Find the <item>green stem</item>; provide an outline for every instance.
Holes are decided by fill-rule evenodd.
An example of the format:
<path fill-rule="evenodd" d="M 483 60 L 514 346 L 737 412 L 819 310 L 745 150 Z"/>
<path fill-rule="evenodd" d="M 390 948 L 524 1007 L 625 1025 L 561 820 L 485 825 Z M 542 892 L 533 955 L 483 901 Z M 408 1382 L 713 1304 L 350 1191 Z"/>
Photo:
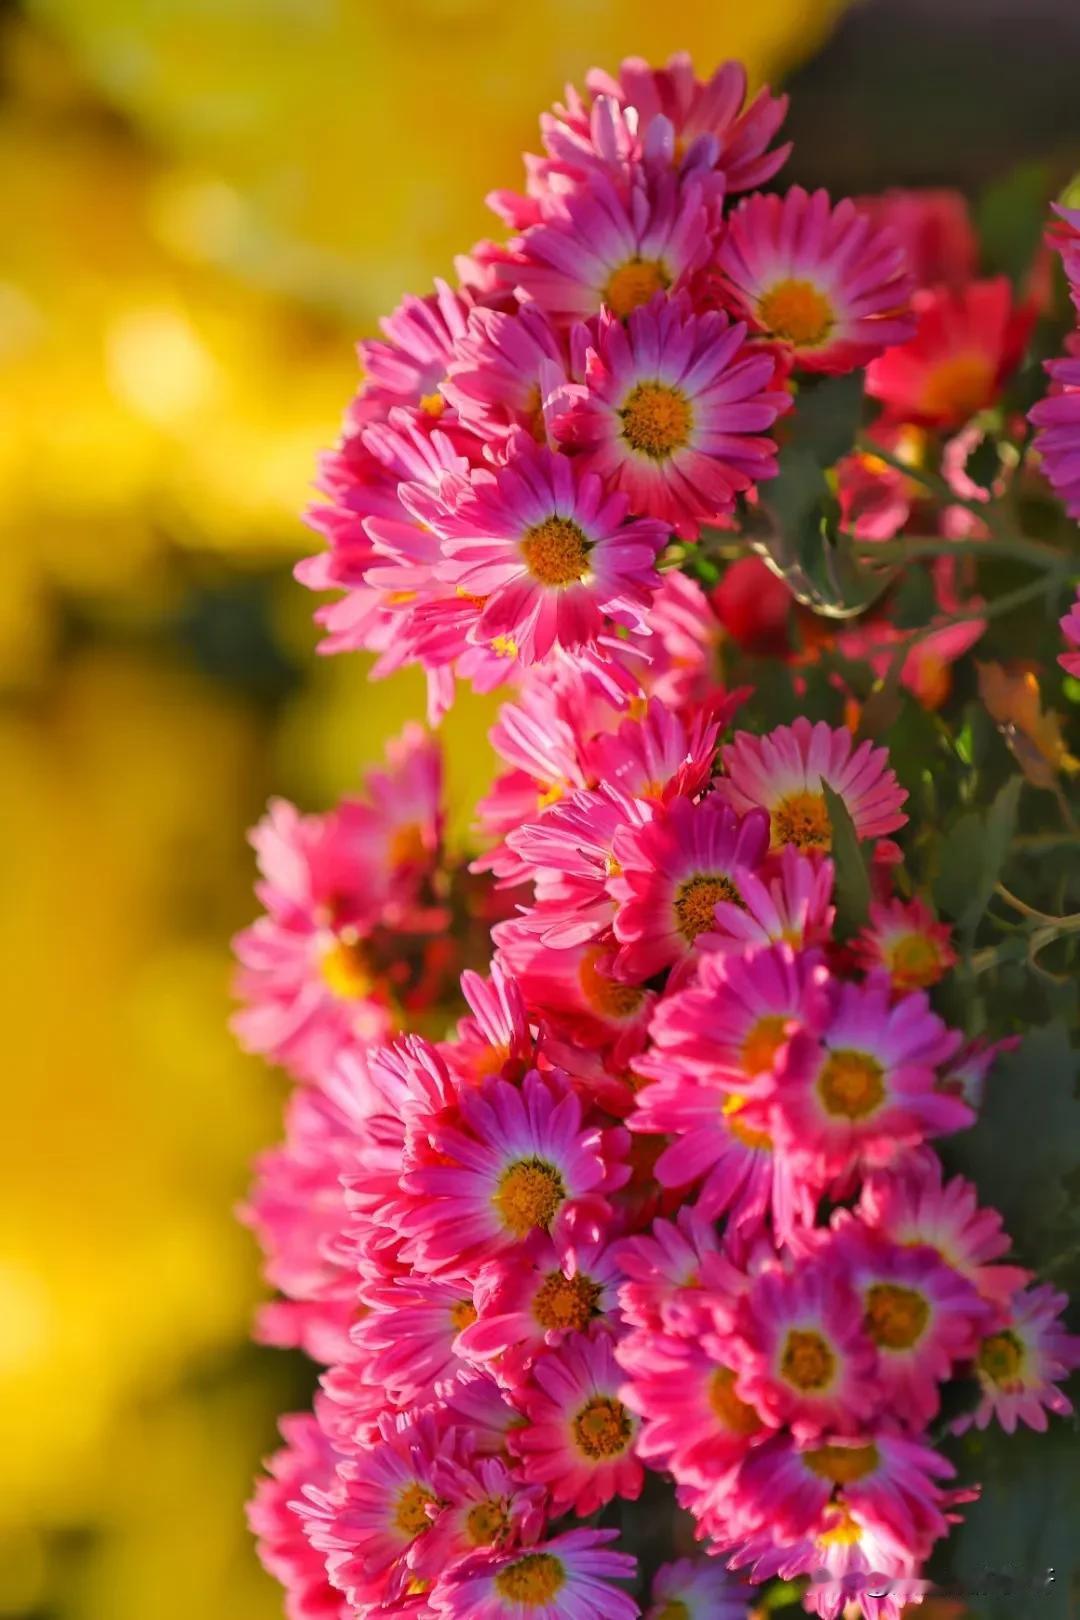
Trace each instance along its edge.
<path fill-rule="evenodd" d="M 1048 571 L 1052 569 L 1065 572 L 1071 559 L 1059 549 L 1046 543 L 1017 536 L 951 540 L 945 537 L 915 535 L 882 542 L 855 542 L 855 550 L 860 559 L 870 562 L 906 562 L 943 555 L 963 555 L 1004 557 Z"/>

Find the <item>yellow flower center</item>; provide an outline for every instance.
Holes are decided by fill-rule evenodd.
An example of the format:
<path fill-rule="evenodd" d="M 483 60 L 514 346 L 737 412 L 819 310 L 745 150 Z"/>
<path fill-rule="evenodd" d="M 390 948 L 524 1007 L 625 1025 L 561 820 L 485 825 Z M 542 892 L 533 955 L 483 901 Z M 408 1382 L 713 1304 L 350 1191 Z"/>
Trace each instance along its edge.
<path fill-rule="evenodd" d="M 977 1357 L 978 1368 L 993 1382 L 1001 1387 L 1014 1386 L 1020 1382 L 1025 1355 L 1023 1343 L 1011 1330 L 1003 1330 L 984 1339 Z"/>
<path fill-rule="evenodd" d="M 688 943 L 693 943 L 699 934 L 713 928 L 715 921 L 715 908 L 720 901 L 728 901 L 741 906 L 743 902 L 735 884 L 725 875 L 699 873 L 684 881 L 677 891 L 674 904 L 680 932 Z"/>
<path fill-rule="evenodd" d="M 739 1117 L 746 1104 L 746 1099 L 740 1095 L 734 1094 L 726 1098 L 722 1106 L 722 1111 L 731 1134 L 748 1148 L 772 1151 L 772 1137 L 765 1131 L 750 1126 Z"/>
<path fill-rule="evenodd" d="M 688 443 L 693 424 L 693 412 L 690 402 L 681 391 L 656 381 L 639 383 L 633 388 L 619 412 L 622 422 L 622 436 L 634 451 L 655 460 L 663 460 Z"/>
<path fill-rule="evenodd" d="M 422 395 L 419 401 L 419 408 L 426 414 L 437 419 L 443 413 L 445 406 L 445 399 L 438 390 Z"/>
<path fill-rule="evenodd" d="M 778 1050 L 783 1045 L 788 1020 L 781 1014 L 762 1015 L 752 1027 L 744 1039 L 742 1049 L 742 1061 L 744 1072 L 750 1077 L 771 1069 Z"/>
<path fill-rule="evenodd" d="M 886 959 L 894 987 L 901 989 L 926 988 L 936 983 L 942 977 L 942 967 L 939 949 L 935 940 L 925 933 L 913 932 L 898 937 L 887 950 Z"/>
<path fill-rule="evenodd" d="M 463 1299 L 454 1303 L 450 1310 L 450 1316 L 453 1327 L 458 1333 L 463 1331 L 476 1322 L 478 1313 L 470 1300 Z"/>
<path fill-rule="evenodd" d="M 428 852 L 424 840 L 423 829 L 420 823 L 414 822 L 397 827 L 390 838 L 388 851 L 391 865 L 395 867 L 410 866 L 421 864 L 427 859 Z"/>
<path fill-rule="evenodd" d="M 568 1278 L 559 1270 L 547 1276 L 534 1297 L 532 1308 L 534 1319 L 545 1329 L 582 1331 L 594 1314 L 601 1290 L 600 1285 L 580 1273 Z"/>
<path fill-rule="evenodd" d="M 514 659 L 518 657 L 519 651 L 518 643 L 512 638 L 503 635 L 499 635 L 491 639 L 490 648 L 497 656 L 509 659 Z"/>
<path fill-rule="evenodd" d="M 784 796 L 771 811 L 773 847 L 792 844 L 801 849 L 818 849 L 827 851 L 831 848 L 832 828 L 823 793 L 800 790 Z"/>
<path fill-rule="evenodd" d="M 992 399 L 994 388 L 994 368 L 988 356 L 977 351 L 951 356 L 931 369 L 924 383 L 920 402 L 922 411 L 928 416 L 948 418 L 957 421 L 966 420 L 975 414 Z"/>
<path fill-rule="evenodd" d="M 817 1087 L 822 1103 L 829 1114 L 854 1120 L 866 1118 L 879 1107 L 885 1096 L 884 1068 L 871 1054 L 851 1049 L 840 1049 L 831 1053 L 818 1078 Z"/>
<path fill-rule="evenodd" d="M 659 291 L 665 290 L 671 285 L 671 278 L 661 261 L 632 258 L 613 271 L 602 292 L 603 300 L 617 317 L 624 319 L 636 308 L 648 302 Z"/>
<path fill-rule="evenodd" d="M 829 299 L 811 282 L 805 279 L 787 278 L 775 284 L 760 298 L 757 308 L 758 318 L 765 331 L 798 347 L 818 347 L 827 340 L 835 321 L 835 312 Z"/>
<path fill-rule="evenodd" d="M 607 1017 L 619 1020 L 633 1016 L 639 1009 L 645 993 L 640 987 L 616 981 L 597 967 L 597 960 L 604 953 L 601 947 L 583 952 L 578 971 L 579 981 L 585 998 L 594 1009 Z"/>
<path fill-rule="evenodd" d="M 324 983 L 335 997 L 346 1000 L 358 999 L 371 994 L 373 983 L 365 942 L 354 930 L 348 929 L 336 938 L 321 958 L 320 970 Z"/>
<path fill-rule="evenodd" d="M 656 1620 L 692 1620 L 691 1611 L 683 1601 L 678 1599 L 668 1601 L 656 1617 Z"/>
<path fill-rule="evenodd" d="M 413 1539 L 429 1527 L 431 1520 L 426 1510 L 428 1506 L 436 1502 L 436 1497 L 417 1482 L 414 1481 L 403 1489 L 397 1499 L 394 1516 L 394 1525 L 404 1535 Z"/>
<path fill-rule="evenodd" d="M 781 1360 L 781 1373 L 785 1380 L 801 1391 L 818 1391 L 826 1388 L 832 1380 L 836 1367 L 836 1358 L 826 1339 L 818 1331 L 793 1329 L 788 1332 Z"/>
<path fill-rule="evenodd" d="M 842 1545 L 849 1546 L 858 1544 L 862 1538 L 862 1530 L 847 1509 L 841 1505 L 833 1505 L 827 1517 L 827 1526 L 816 1538 L 817 1544 L 824 1548 L 834 1545 Z"/>
<path fill-rule="evenodd" d="M 762 1425 L 756 1410 L 737 1396 L 734 1389 L 735 1375 L 731 1369 L 719 1366 L 711 1377 L 708 1392 L 710 1406 L 725 1429 L 735 1434 L 746 1436 L 757 1433 Z"/>
<path fill-rule="evenodd" d="M 589 541 L 580 527 L 569 519 L 553 516 L 527 530 L 521 542 L 521 551 L 531 575 L 542 584 L 552 587 L 564 587 L 581 581 L 588 572 Z"/>
<path fill-rule="evenodd" d="M 474 1546 L 490 1546 L 502 1540 L 510 1530 L 510 1523 L 504 1502 L 500 1499 L 488 1499 L 473 1506 L 466 1515 L 465 1526 L 467 1537 Z"/>
<path fill-rule="evenodd" d="M 545 1553 L 528 1553 L 503 1569 L 495 1576 L 494 1585 L 499 1595 L 524 1608 L 541 1608 L 550 1603 L 566 1582 L 565 1566 L 553 1555 Z"/>
<path fill-rule="evenodd" d="M 575 1442 L 582 1453 L 592 1460 L 620 1455 L 629 1445 L 632 1434 L 631 1420 L 625 1407 L 615 1398 L 604 1396 L 596 1396 L 589 1400 L 574 1416 L 571 1427 Z"/>
<path fill-rule="evenodd" d="M 511 1164 L 501 1177 L 492 1201 L 503 1225 L 515 1238 L 522 1238 L 538 1226 L 547 1230 L 566 1194 L 565 1185 L 556 1167 L 536 1157 Z"/>
<path fill-rule="evenodd" d="M 930 1318 L 930 1305 L 923 1295 L 912 1289 L 892 1284 L 879 1283 L 871 1286 L 867 1292 L 864 1322 L 868 1332 L 878 1346 L 893 1351 L 909 1349 L 922 1337 Z"/>
<path fill-rule="evenodd" d="M 813 1473 L 834 1483 L 842 1485 L 854 1482 L 873 1472 L 879 1465 L 879 1454 L 874 1444 L 852 1447 L 827 1444 L 803 1454 L 803 1462 Z"/>

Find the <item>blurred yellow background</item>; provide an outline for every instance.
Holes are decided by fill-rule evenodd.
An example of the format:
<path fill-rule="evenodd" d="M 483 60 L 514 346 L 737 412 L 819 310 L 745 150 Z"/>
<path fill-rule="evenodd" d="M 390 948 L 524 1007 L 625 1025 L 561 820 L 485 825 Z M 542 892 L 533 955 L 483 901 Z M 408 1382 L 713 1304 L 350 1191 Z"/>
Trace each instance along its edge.
<path fill-rule="evenodd" d="M 271 789 L 317 807 L 345 788 L 422 699 L 418 680 L 366 688 L 362 659 L 314 662 L 310 597 L 289 579 L 290 563 L 315 545 L 300 525 L 318 446 L 330 441 L 356 377 L 352 344 L 407 289 L 420 292 L 490 225 L 481 200 L 488 188 L 513 182 L 540 109 L 591 63 L 689 48 L 703 70 L 734 54 L 773 80 L 823 39 L 840 0 L 685 0 L 675 8 L 634 0 L 556 0 L 538 8 L 470 0 L 43 0 L 0 10 L 0 771 L 4 809 L 0 917 L 7 1029 L 0 1161 L 0 1615 L 39 1620 L 250 1620 L 281 1613 L 277 1591 L 255 1566 L 241 1506 L 279 1409 L 307 1400 L 311 1373 L 295 1360 L 245 1344 L 258 1284 L 254 1245 L 232 1220 L 252 1153 L 277 1132 L 281 1082 L 234 1051 L 228 1036 L 228 937 L 253 911 L 245 833 Z M 454 822 L 462 830 L 486 759 L 486 705 L 465 702 L 448 721 Z"/>

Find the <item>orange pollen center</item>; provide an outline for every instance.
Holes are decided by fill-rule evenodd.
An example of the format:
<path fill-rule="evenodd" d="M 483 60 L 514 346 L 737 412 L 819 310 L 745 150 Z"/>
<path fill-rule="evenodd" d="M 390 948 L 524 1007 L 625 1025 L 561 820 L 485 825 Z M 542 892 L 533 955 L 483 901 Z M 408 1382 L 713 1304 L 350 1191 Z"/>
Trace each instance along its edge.
<path fill-rule="evenodd" d="M 502 635 L 499 635 L 491 639 L 490 648 L 497 656 L 509 659 L 516 659 L 519 652 L 519 646 L 513 638 Z"/>
<path fill-rule="evenodd" d="M 734 1389 L 735 1375 L 731 1369 L 720 1367 L 711 1375 L 708 1394 L 710 1406 L 725 1429 L 735 1434 L 747 1436 L 757 1433 L 761 1426 L 761 1421 L 755 1409 L 737 1396 Z"/>
<path fill-rule="evenodd" d="M 693 943 L 699 934 L 712 929 L 715 923 L 715 907 L 723 900 L 742 906 L 743 902 L 736 886 L 727 876 L 717 873 L 711 874 L 699 873 L 683 882 L 677 890 L 674 904 L 679 930 L 688 943 Z"/>
<path fill-rule="evenodd" d="M 436 1503 L 436 1497 L 417 1482 L 414 1481 L 403 1489 L 397 1500 L 393 1521 L 397 1529 L 404 1535 L 410 1538 L 416 1537 L 429 1527 L 431 1520 L 426 1510 L 428 1506 Z"/>
<path fill-rule="evenodd" d="M 528 1553 L 502 1569 L 494 1578 L 494 1586 L 501 1597 L 524 1608 L 542 1608 L 550 1603 L 566 1582 L 565 1566 L 553 1555 L 545 1553 Z"/>
<path fill-rule="evenodd" d="M 990 402 L 994 393 L 995 371 L 990 359 L 981 352 L 973 351 L 948 357 L 930 370 L 923 387 L 920 404 L 926 416 L 947 418 L 956 421 L 967 420 Z"/>
<path fill-rule="evenodd" d="M 364 941 L 353 929 L 346 929 L 338 936 L 321 958 L 320 970 L 324 983 L 335 997 L 345 1000 L 359 999 L 371 993 L 373 981 Z"/>
<path fill-rule="evenodd" d="M 728 1128 L 732 1135 L 748 1148 L 759 1150 L 772 1150 L 772 1138 L 766 1131 L 752 1127 L 739 1117 L 746 1104 L 746 1099 L 734 1093 L 725 1099 L 722 1109 Z"/>
<path fill-rule="evenodd" d="M 607 1396 L 596 1396 L 589 1400 L 574 1416 L 571 1427 L 576 1446 L 585 1456 L 593 1460 L 617 1456 L 627 1450 L 632 1437 L 632 1424 L 626 1409 L 618 1400 Z"/>
<path fill-rule="evenodd" d="M 428 852 L 424 839 L 424 830 L 419 822 L 405 824 L 396 828 L 389 840 L 389 855 L 391 864 L 396 867 L 417 865 L 425 862 Z"/>
<path fill-rule="evenodd" d="M 606 1017 L 619 1020 L 632 1017 L 640 1008 L 645 992 L 638 986 L 620 983 L 598 968 L 597 959 L 603 953 L 601 949 L 586 951 L 582 956 L 578 972 L 580 986 L 586 999 L 592 1007 Z"/>
<path fill-rule="evenodd" d="M 829 299 L 811 282 L 805 279 L 787 278 L 775 284 L 758 300 L 757 313 L 760 324 L 766 331 L 799 347 L 816 347 L 827 341 L 835 322 L 835 312 Z"/>
<path fill-rule="evenodd" d="M 535 1295 L 532 1306 L 533 1316 L 540 1326 L 547 1330 L 583 1330 L 595 1313 L 601 1290 L 600 1285 L 580 1273 L 568 1278 L 559 1270 L 546 1277 Z"/>
<path fill-rule="evenodd" d="M 419 406 L 422 411 L 431 416 L 437 418 L 443 413 L 445 406 L 445 400 L 439 391 L 420 396 Z"/>
<path fill-rule="evenodd" d="M 831 848 L 832 828 L 823 794 L 806 790 L 799 790 L 784 796 L 771 811 L 773 847 L 792 844 L 801 849 L 818 849 L 827 851 Z"/>
<path fill-rule="evenodd" d="M 1024 1346 L 1018 1337 L 1010 1330 L 1003 1330 L 984 1339 L 977 1357 L 977 1367 L 994 1383 L 1003 1388 L 1015 1387 L 1020 1384 L 1024 1357 Z"/>
<path fill-rule="evenodd" d="M 468 1538 L 474 1546 L 490 1546 L 503 1540 L 509 1531 L 510 1523 L 503 1499 L 489 1499 L 473 1505 L 466 1516 L 465 1527 Z"/>
<path fill-rule="evenodd" d="M 840 1049 L 831 1053 L 818 1077 L 817 1086 L 819 1096 L 828 1114 L 854 1120 L 866 1118 L 879 1107 L 885 1096 L 884 1068 L 871 1054 L 851 1049 Z"/>
<path fill-rule="evenodd" d="M 504 1226 L 515 1238 L 522 1238 L 537 1227 L 547 1230 L 566 1194 L 565 1183 L 554 1166 L 536 1157 L 512 1163 L 501 1177 L 492 1201 Z"/>
<path fill-rule="evenodd" d="M 554 515 L 527 530 L 521 541 L 521 551 L 532 578 L 549 587 L 564 587 L 581 581 L 588 574 L 590 544 L 582 529 L 574 521 Z"/>
<path fill-rule="evenodd" d="M 656 1620 L 692 1620 L 691 1611 L 681 1599 L 673 1599 L 668 1601 L 656 1616 Z"/>
<path fill-rule="evenodd" d="M 780 1363 L 782 1377 L 802 1392 L 819 1391 L 828 1387 L 835 1373 L 836 1359 L 832 1349 L 821 1334 L 813 1330 L 792 1329 L 788 1332 Z"/>
<path fill-rule="evenodd" d="M 622 437 L 635 452 L 655 460 L 663 460 L 688 443 L 693 424 L 693 412 L 690 402 L 681 391 L 656 381 L 638 383 L 629 394 L 618 414 L 622 421 Z"/>
<path fill-rule="evenodd" d="M 887 950 L 886 958 L 894 987 L 900 989 L 926 988 L 938 982 L 944 972 L 937 942 L 925 933 L 913 932 L 898 937 Z"/>
<path fill-rule="evenodd" d="M 930 1318 L 930 1305 L 923 1295 L 912 1289 L 892 1284 L 880 1283 L 871 1286 L 866 1295 L 864 1320 L 867 1331 L 878 1346 L 888 1350 L 897 1351 L 909 1349 L 922 1337 Z"/>
<path fill-rule="evenodd" d="M 826 1526 L 816 1538 L 816 1543 L 819 1547 L 826 1548 L 837 1545 L 854 1546 L 861 1541 L 863 1532 L 848 1510 L 843 1505 L 833 1504 L 828 1512 Z"/>
<path fill-rule="evenodd" d="M 471 1301 L 463 1299 L 456 1302 L 450 1309 L 450 1316 L 453 1327 L 458 1332 L 462 1332 L 477 1321 L 477 1312 Z"/>
<path fill-rule="evenodd" d="M 850 1447 L 827 1444 L 803 1454 L 803 1463 L 817 1476 L 841 1485 L 855 1482 L 873 1472 L 879 1465 L 879 1453 L 874 1445 Z"/>
<path fill-rule="evenodd" d="M 744 1040 L 741 1053 L 744 1072 L 751 1077 L 772 1069 L 776 1055 L 784 1042 L 788 1021 L 785 1016 L 778 1014 L 762 1015 L 751 1028 Z"/>
<path fill-rule="evenodd" d="M 636 308 L 646 303 L 659 291 L 665 290 L 671 285 L 671 278 L 661 261 L 631 258 L 613 271 L 602 292 L 603 300 L 617 317 L 624 319 Z"/>

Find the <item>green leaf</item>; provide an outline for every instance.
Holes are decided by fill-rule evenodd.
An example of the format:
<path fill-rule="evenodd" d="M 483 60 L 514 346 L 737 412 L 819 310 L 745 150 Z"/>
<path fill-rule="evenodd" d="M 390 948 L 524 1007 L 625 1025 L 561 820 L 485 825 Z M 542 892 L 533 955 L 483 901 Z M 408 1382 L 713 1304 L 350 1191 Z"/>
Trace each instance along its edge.
<path fill-rule="evenodd" d="M 970 940 L 984 914 L 1004 865 L 1015 830 L 1019 796 L 1023 783 L 1022 777 L 1014 776 L 1001 789 L 986 812 L 973 811 L 961 816 L 942 841 L 937 879 L 934 886 L 935 898 L 940 909 L 954 919 Z"/>
<path fill-rule="evenodd" d="M 801 386 L 796 399 L 794 412 L 783 420 L 784 449 L 807 452 L 821 468 L 828 468 L 852 450 L 861 424 L 864 398 L 864 372 L 857 370 L 841 376 L 824 378 Z"/>
<path fill-rule="evenodd" d="M 870 900 L 870 882 L 865 858 L 851 817 L 842 798 L 823 781 L 822 788 L 832 827 L 832 842 L 831 853 L 836 872 L 835 891 L 837 910 L 837 929 L 842 937 L 848 937 L 859 930 L 866 922 Z"/>
<path fill-rule="evenodd" d="M 970 1177 L 1001 1213 L 1023 1263 L 1051 1269 L 1069 1255 L 1080 1239 L 1080 1187 L 1076 1187 L 1076 1171 L 1080 1161 L 1080 1104 L 1075 1095 L 1079 1059 L 1071 1047 L 1064 1022 L 1059 1020 L 1029 1032 L 1018 1048 L 999 1057 L 990 1072 L 976 1125 L 941 1145 L 950 1167 Z"/>
<path fill-rule="evenodd" d="M 1036 162 L 1017 165 L 982 193 L 976 211 L 976 225 L 986 271 L 1007 274 L 1017 286 L 1029 270 L 1046 224 L 1051 189 L 1049 171 L 1045 164 Z"/>

